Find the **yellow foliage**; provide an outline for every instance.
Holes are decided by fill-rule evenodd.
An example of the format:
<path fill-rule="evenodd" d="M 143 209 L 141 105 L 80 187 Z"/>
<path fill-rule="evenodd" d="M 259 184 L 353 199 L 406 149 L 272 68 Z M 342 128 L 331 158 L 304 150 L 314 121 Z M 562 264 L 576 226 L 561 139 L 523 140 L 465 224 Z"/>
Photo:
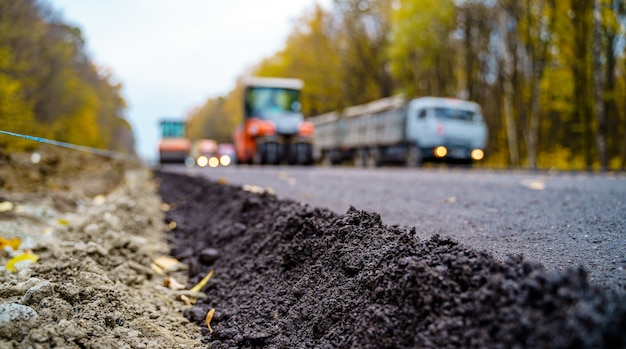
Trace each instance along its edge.
<path fill-rule="evenodd" d="M 50 16 L 39 13 L 46 4 L 32 0 L 20 1 L 0 0 L 0 129 L 23 134 L 96 147 L 115 146 L 116 139 L 113 135 L 119 127 L 119 122 L 125 103 L 120 96 L 120 85 L 109 82 L 109 75 L 93 66 L 84 50 L 85 44 L 79 30 L 57 21 L 53 25 L 48 22 Z M 8 136 L 0 135 L 0 148 L 16 151 L 38 146 L 36 142 Z"/>

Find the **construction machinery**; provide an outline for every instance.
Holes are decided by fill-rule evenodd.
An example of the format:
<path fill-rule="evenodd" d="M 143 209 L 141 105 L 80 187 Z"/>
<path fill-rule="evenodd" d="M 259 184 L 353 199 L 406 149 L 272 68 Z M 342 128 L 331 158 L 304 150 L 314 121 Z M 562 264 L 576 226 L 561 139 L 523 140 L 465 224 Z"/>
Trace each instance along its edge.
<path fill-rule="evenodd" d="M 161 137 L 158 144 L 159 158 L 159 163 L 185 163 L 189 157 L 191 146 L 191 141 L 186 136 L 186 130 L 187 126 L 186 122 L 178 120 L 162 120 L 160 123 L 161 133 Z"/>
<path fill-rule="evenodd" d="M 484 158 L 488 131 L 482 116 L 481 106 L 473 102 L 452 98 L 423 97 L 409 100 L 399 97 L 390 97 L 364 104 L 347 108 L 341 113 L 333 112 L 310 118 L 316 127 L 315 142 L 315 157 L 325 164 L 337 164 L 350 159 L 354 165 L 372 167 L 385 163 L 403 163 L 408 166 L 420 166 L 425 161 L 457 162 L 471 164 Z"/>
<path fill-rule="evenodd" d="M 251 77 L 244 80 L 244 112 L 243 123 L 232 133 L 236 152 L 236 159 L 237 163 L 262 164 L 278 164 L 282 163 L 308 165 L 313 163 L 313 149 L 312 142 L 314 131 L 313 124 L 305 120 L 301 111 L 300 93 L 304 84 L 300 79 Z"/>

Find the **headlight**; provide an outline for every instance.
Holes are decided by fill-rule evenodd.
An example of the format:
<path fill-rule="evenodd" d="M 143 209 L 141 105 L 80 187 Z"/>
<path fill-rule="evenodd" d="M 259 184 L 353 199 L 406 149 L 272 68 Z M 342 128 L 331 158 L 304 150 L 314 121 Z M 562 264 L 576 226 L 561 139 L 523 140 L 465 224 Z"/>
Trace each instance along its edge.
<path fill-rule="evenodd" d="M 446 147 L 442 146 L 439 146 L 434 149 L 434 155 L 439 158 L 442 158 L 446 156 L 448 152 Z"/>
<path fill-rule="evenodd" d="M 200 167 L 206 167 L 209 162 L 208 158 L 205 156 L 199 156 L 196 161 L 197 165 Z"/>
<path fill-rule="evenodd" d="M 219 161 L 217 157 L 213 156 L 208 161 L 208 163 L 211 168 L 215 168 L 219 166 Z"/>
<path fill-rule="evenodd" d="M 470 155 L 473 160 L 482 160 L 484 157 L 484 151 L 480 149 L 476 149 L 472 150 Z"/>
<path fill-rule="evenodd" d="M 230 156 L 226 155 L 222 155 L 220 158 L 220 164 L 223 166 L 229 166 L 231 162 L 231 160 Z"/>

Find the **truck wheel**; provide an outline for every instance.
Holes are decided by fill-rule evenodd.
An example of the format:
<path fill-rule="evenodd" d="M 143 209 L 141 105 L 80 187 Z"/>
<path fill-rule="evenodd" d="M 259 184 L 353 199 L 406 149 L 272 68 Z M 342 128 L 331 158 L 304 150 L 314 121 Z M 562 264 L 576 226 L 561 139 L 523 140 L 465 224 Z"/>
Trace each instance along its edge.
<path fill-rule="evenodd" d="M 311 165 L 313 162 L 312 145 L 304 143 L 296 143 L 288 148 L 288 165 Z"/>
<path fill-rule="evenodd" d="M 423 161 L 421 151 L 418 146 L 411 146 L 407 151 L 405 159 L 405 165 L 408 167 L 419 167 L 422 165 Z"/>
<path fill-rule="evenodd" d="M 375 150 L 371 150 L 373 151 L 368 151 L 367 155 L 365 159 L 365 166 L 369 168 L 374 168 L 378 166 L 379 160 L 378 152 Z"/>
<path fill-rule="evenodd" d="M 324 167 L 330 167 L 333 165 L 333 161 L 332 160 L 329 152 L 323 152 L 321 159 L 321 165 Z"/>
<path fill-rule="evenodd" d="M 313 146 L 310 144 L 302 144 L 301 147 L 301 152 L 299 152 L 300 158 L 300 164 L 307 166 L 311 166 L 314 162 L 313 155 Z"/>
<path fill-rule="evenodd" d="M 257 165 L 261 165 L 265 163 L 265 154 L 267 150 L 266 151 L 266 146 L 265 144 L 261 144 L 257 146 L 257 149 L 254 155 L 251 160 L 252 164 Z"/>
<path fill-rule="evenodd" d="M 359 150 L 355 150 L 353 154 L 353 162 L 355 167 L 361 168 L 365 166 L 365 161 L 363 152 Z"/>

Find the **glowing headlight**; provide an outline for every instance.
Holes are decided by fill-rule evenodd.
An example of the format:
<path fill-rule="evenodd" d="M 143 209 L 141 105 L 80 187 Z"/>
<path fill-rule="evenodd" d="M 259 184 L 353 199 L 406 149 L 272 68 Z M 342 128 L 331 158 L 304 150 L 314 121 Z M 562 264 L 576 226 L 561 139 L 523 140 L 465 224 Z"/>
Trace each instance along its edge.
<path fill-rule="evenodd" d="M 219 161 L 217 157 L 211 157 L 208 161 L 208 163 L 211 168 L 215 168 L 219 166 Z"/>
<path fill-rule="evenodd" d="M 205 156 L 201 156 L 197 158 L 196 162 L 199 167 L 206 167 L 209 161 L 207 157 Z"/>
<path fill-rule="evenodd" d="M 231 162 L 231 160 L 230 156 L 226 155 L 222 155 L 220 158 L 220 164 L 223 166 L 229 166 Z"/>
<path fill-rule="evenodd" d="M 434 149 L 434 155 L 437 157 L 442 158 L 446 156 L 448 152 L 446 147 L 442 146 L 439 146 Z"/>
<path fill-rule="evenodd" d="M 480 149 L 476 149 L 472 150 L 470 155 L 473 160 L 482 160 L 484 157 L 484 151 Z"/>

